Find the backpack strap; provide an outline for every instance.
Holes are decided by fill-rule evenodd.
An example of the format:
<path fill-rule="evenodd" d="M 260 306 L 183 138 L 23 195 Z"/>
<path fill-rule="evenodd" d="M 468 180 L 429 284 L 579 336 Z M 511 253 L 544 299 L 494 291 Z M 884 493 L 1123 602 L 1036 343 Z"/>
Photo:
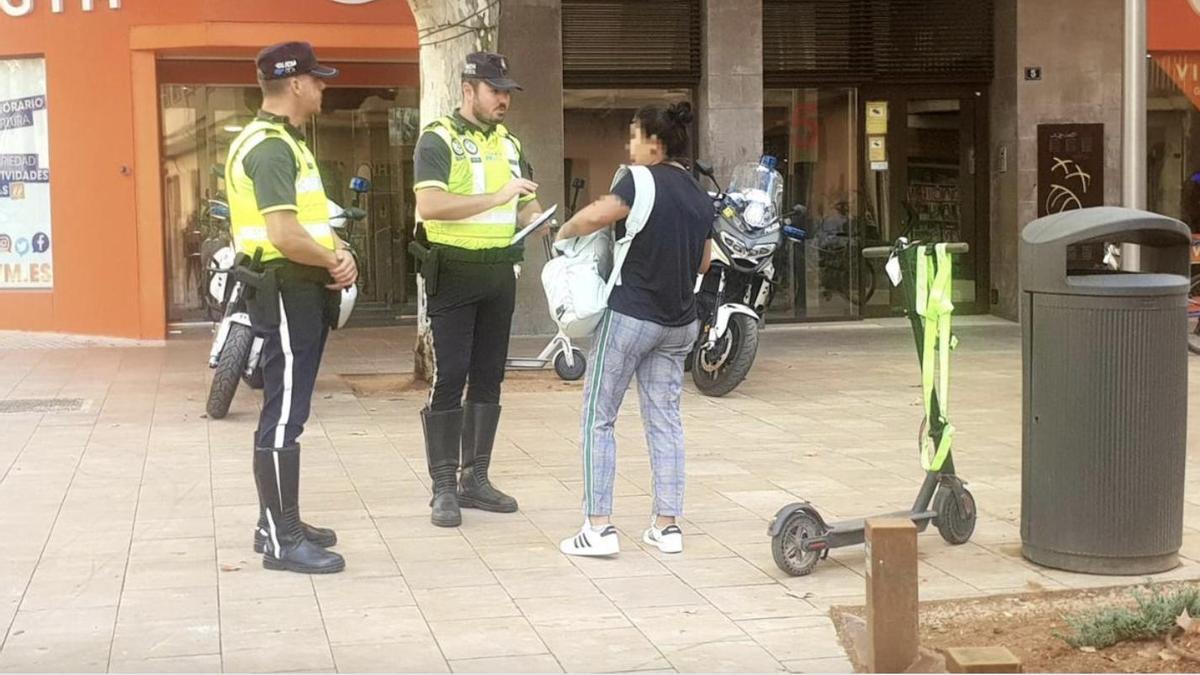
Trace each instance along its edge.
<path fill-rule="evenodd" d="M 613 268 L 608 280 L 605 295 L 611 294 L 613 288 L 621 283 L 620 272 L 633 239 L 645 226 L 652 212 L 656 196 L 656 187 L 651 170 L 643 165 L 621 166 L 614 178 L 613 187 L 627 172 L 632 174 L 635 185 L 635 198 L 625 222 L 625 235 L 615 243 Z"/>

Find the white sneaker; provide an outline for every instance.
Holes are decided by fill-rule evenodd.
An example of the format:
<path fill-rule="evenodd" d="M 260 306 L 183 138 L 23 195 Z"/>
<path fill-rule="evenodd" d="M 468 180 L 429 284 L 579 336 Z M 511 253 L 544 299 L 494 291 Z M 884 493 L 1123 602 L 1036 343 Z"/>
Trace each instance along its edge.
<path fill-rule="evenodd" d="M 619 539 L 616 527 L 610 524 L 598 530 L 585 525 L 576 536 L 563 540 L 560 544 L 561 552 L 568 555 L 585 556 L 612 556 L 619 553 Z"/>
<path fill-rule="evenodd" d="M 643 540 L 645 543 L 657 546 L 662 553 L 681 553 L 683 549 L 682 532 L 678 525 L 672 524 L 664 528 L 658 529 L 652 525 L 644 531 Z"/>

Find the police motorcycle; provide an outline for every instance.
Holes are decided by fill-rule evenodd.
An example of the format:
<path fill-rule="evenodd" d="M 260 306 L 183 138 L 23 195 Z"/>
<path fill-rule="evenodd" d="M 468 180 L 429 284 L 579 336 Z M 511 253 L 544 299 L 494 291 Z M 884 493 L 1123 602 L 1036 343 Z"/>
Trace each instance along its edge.
<path fill-rule="evenodd" d="M 713 241 L 711 265 L 708 273 L 698 276 L 696 287 L 698 310 L 702 325 L 696 344 L 685 362 L 698 389 L 707 396 L 720 397 L 732 391 L 747 377 L 756 356 L 758 337 L 772 293 L 775 270 L 772 261 L 785 236 L 803 238 L 803 231 L 790 226 L 792 218 L 804 213 L 804 208 L 798 205 L 785 214 L 782 210 L 783 179 L 776 168 L 776 158 L 765 154 L 758 162 L 748 162 L 736 167 L 728 188 L 722 192 L 710 165 L 697 161 L 695 169 L 713 183 L 718 192 L 712 193 L 716 214 L 713 225 Z"/>
<path fill-rule="evenodd" d="M 214 372 L 206 405 L 206 412 L 211 419 L 223 419 L 227 414 L 241 380 L 254 389 L 263 388 L 263 374 L 259 360 L 265 340 L 252 330 L 253 297 L 260 294 L 264 297 L 275 297 L 277 293 L 274 276 L 266 273 L 260 261 L 261 251 L 252 258 L 236 252 L 232 242 L 216 252 L 209 259 L 209 291 L 224 307 L 223 317 L 214 327 L 214 338 L 209 357 L 209 366 Z M 361 196 L 370 190 L 370 181 L 357 177 L 351 180 L 350 189 L 354 192 L 353 205 L 345 210 L 329 200 L 330 224 L 343 240 L 349 241 L 348 231 L 350 224 L 364 220 L 367 214 L 359 205 Z M 356 284 L 339 292 L 336 328 L 344 327 L 356 303 L 358 292 Z M 277 315 L 277 306 L 259 309 L 272 316 Z M 349 252 L 357 257 L 357 253 L 351 248 Z"/>

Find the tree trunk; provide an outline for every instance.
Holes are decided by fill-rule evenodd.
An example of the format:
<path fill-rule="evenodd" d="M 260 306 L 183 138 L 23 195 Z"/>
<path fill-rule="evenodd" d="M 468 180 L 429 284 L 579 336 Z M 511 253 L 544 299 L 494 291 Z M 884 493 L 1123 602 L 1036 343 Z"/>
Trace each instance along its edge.
<path fill-rule="evenodd" d="M 461 102 L 460 77 L 465 58 L 470 52 L 494 49 L 500 12 L 498 0 L 408 0 L 417 25 L 420 45 L 419 62 L 421 81 L 420 106 L 420 123 L 422 128 L 436 119 L 453 111 Z M 417 275 L 418 314 L 416 343 L 414 349 L 414 379 L 432 382 L 434 371 L 432 337 L 428 318 L 423 276 Z M 422 217 L 416 213 L 418 223 Z"/>

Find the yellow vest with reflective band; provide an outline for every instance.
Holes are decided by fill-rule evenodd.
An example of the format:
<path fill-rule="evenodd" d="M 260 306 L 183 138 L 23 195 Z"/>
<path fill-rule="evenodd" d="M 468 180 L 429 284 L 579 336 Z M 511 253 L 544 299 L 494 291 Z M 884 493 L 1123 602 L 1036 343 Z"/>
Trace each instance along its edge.
<path fill-rule="evenodd" d="M 446 191 L 453 194 L 470 196 L 497 192 L 515 177 L 521 177 L 519 141 L 508 133 L 504 125 L 497 125 L 489 135 L 475 129 L 465 129 L 450 117 L 444 117 L 426 127 L 425 132 L 439 135 L 450 148 L 451 164 Z M 428 240 L 432 243 L 474 250 L 507 247 L 516 231 L 518 198 L 479 214 L 460 220 L 423 220 Z M 418 189 L 430 185 L 425 183 L 414 187 Z"/>
<path fill-rule="evenodd" d="M 286 258 L 270 241 L 267 234 L 266 221 L 258 206 L 252 179 L 245 173 L 243 162 L 248 153 L 265 140 L 275 138 L 283 139 L 292 150 L 297 165 L 296 192 L 299 222 L 318 244 L 330 250 L 335 250 L 335 240 L 329 221 L 329 210 L 322 180 L 314 157 L 305 143 L 296 141 L 282 123 L 256 119 L 243 130 L 232 144 L 225 169 L 225 178 L 230 208 L 231 230 L 237 251 L 253 256 L 258 248 L 262 248 L 262 261 Z"/>

